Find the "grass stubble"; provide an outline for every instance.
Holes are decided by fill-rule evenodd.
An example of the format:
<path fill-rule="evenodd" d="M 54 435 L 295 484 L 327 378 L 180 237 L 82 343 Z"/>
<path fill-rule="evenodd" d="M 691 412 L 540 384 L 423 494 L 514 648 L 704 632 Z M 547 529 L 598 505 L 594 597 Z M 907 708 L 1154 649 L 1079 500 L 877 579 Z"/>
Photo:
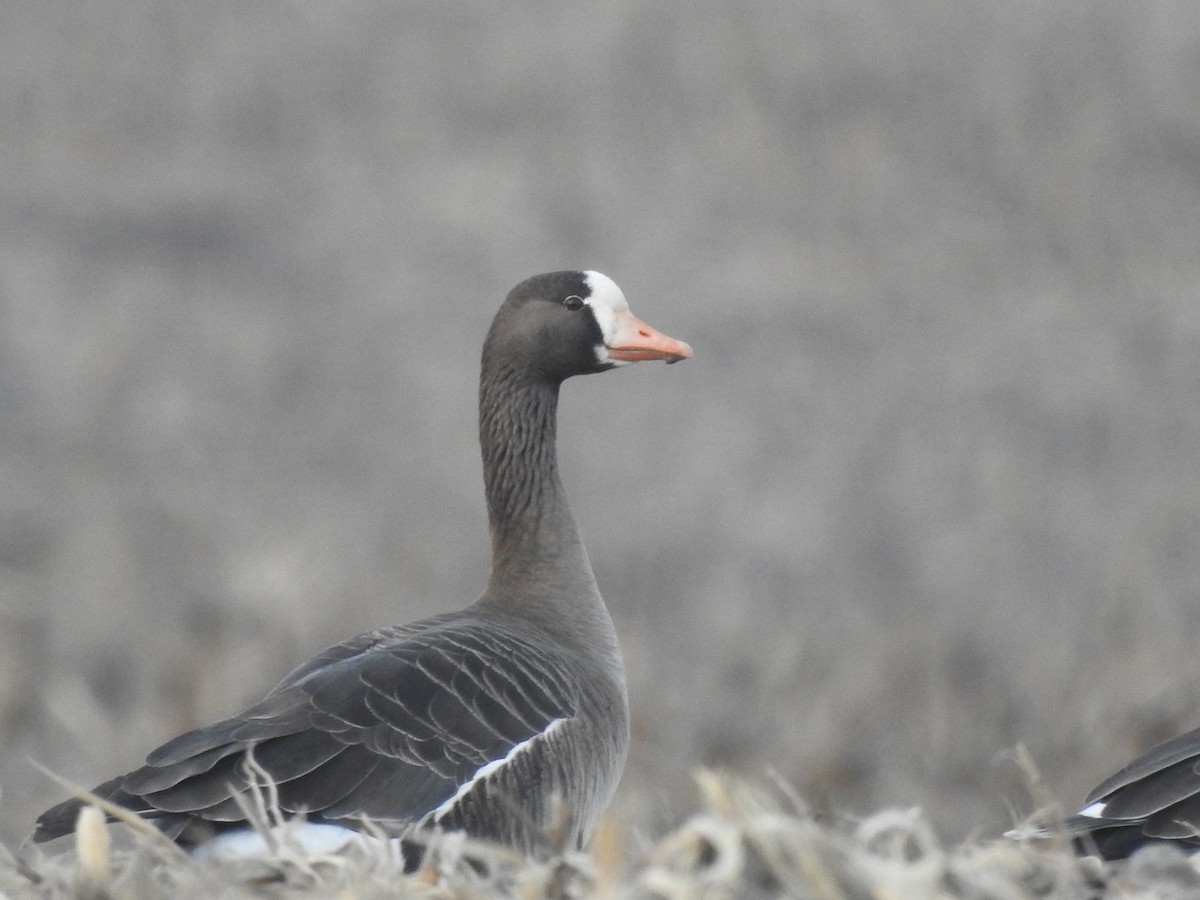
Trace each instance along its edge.
<path fill-rule="evenodd" d="M 426 860 L 417 872 L 405 873 L 399 850 L 371 828 L 338 853 L 313 854 L 303 851 L 273 809 L 274 785 L 262 780 L 246 804 L 246 814 L 268 837 L 269 854 L 249 860 L 202 860 L 189 855 L 138 818 L 123 812 L 119 825 L 104 825 L 110 806 L 97 798 L 82 811 L 71 845 L 49 852 L 27 845 L 15 854 L 0 845 L 0 892 L 8 898 L 271 898 L 310 897 L 347 898 L 415 897 L 450 900 L 606 898 L 636 900 L 803 898 L 814 900 L 923 900 L 927 898 L 1168 898 L 1200 897 L 1200 865 L 1180 848 L 1165 845 L 1146 848 L 1125 862 L 1107 863 L 1074 852 L 1070 839 L 1053 825 L 1040 837 L 978 837 L 945 847 L 920 809 L 886 809 L 862 818 L 820 822 L 787 784 L 777 778 L 755 783 L 699 769 L 693 774 L 701 799 L 698 811 L 676 828 L 654 839 L 638 839 L 627 825 L 612 818 L 601 825 L 588 853 L 562 851 L 536 860 L 456 834 L 429 834 Z M 1039 821 L 1062 822 L 1020 750 L 1016 759 L 1025 771 Z"/>

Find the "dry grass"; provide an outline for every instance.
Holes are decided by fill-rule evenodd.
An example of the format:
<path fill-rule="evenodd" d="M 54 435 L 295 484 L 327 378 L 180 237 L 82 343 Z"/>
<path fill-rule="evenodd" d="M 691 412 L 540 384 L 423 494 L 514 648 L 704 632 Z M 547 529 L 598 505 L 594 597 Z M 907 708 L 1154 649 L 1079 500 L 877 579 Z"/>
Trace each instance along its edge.
<path fill-rule="evenodd" d="M 916 900 L 1056 898 L 1187 897 L 1200 894 L 1200 866 L 1174 846 L 1141 851 L 1127 863 L 1107 865 L 1072 853 L 1068 841 L 1057 837 L 1026 843 L 1003 839 L 972 840 L 948 847 L 939 841 L 926 817 L 918 809 L 882 811 L 855 822 L 818 823 L 789 790 L 730 781 L 704 769 L 695 774 L 703 797 L 702 810 L 668 833 L 622 855 L 612 851 L 620 826 L 608 821 L 590 854 L 567 854 L 541 861 L 527 861 L 499 848 L 445 836 L 435 839 L 423 869 L 406 875 L 396 853 L 386 842 L 365 836 L 338 854 L 306 855 L 281 834 L 268 858 L 236 861 L 199 861 L 180 854 L 175 846 L 144 833 L 124 834 L 124 846 L 115 850 L 95 808 L 82 815 L 73 848 L 50 857 L 31 852 L 19 863 L 5 852 L 0 857 L 0 890 L 15 900 L 38 898 L 313 897 L 345 898 L 414 897 L 443 900 L 600 898 L 638 900 L 749 900 L 786 897 L 819 900 Z"/>

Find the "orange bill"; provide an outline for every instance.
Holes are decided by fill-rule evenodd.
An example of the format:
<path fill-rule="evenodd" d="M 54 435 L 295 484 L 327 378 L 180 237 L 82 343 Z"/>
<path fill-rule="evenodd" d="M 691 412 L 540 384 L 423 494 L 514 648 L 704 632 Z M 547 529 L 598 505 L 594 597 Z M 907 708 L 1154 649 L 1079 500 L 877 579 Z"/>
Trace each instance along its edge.
<path fill-rule="evenodd" d="M 693 356 L 692 348 L 686 343 L 667 336 L 637 318 L 626 310 L 616 311 L 616 328 L 612 341 L 606 346 L 610 359 L 627 362 L 662 360 L 673 363 Z"/>

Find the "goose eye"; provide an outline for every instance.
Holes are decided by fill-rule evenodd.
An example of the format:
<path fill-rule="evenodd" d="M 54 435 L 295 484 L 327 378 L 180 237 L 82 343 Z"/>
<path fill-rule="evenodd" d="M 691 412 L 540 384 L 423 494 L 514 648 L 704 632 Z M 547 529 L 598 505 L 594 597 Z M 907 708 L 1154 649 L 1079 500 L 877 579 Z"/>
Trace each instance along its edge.
<path fill-rule="evenodd" d="M 576 295 L 570 295 L 563 300 L 563 304 L 569 311 L 577 311 L 584 306 L 584 302 L 582 298 Z"/>

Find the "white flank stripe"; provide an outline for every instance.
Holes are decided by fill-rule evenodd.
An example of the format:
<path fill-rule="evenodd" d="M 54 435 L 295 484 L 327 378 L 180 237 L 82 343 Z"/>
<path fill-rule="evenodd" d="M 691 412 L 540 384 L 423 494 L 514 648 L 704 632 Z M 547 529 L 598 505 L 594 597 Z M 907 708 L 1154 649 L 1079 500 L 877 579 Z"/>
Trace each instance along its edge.
<path fill-rule="evenodd" d="M 1078 814 L 1080 816 L 1099 819 L 1104 818 L 1104 812 L 1108 803 L 1102 801 L 1098 801 L 1081 810 Z"/>
<path fill-rule="evenodd" d="M 491 776 L 537 742 L 548 738 L 568 718 L 558 718 L 551 721 L 543 731 L 513 746 L 504 757 L 490 761 L 479 768 L 470 779 L 463 783 L 452 796 L 432 811 L 432 818 L 435 823 L 453 809 L 461 799 L 478 784 Z"/>

